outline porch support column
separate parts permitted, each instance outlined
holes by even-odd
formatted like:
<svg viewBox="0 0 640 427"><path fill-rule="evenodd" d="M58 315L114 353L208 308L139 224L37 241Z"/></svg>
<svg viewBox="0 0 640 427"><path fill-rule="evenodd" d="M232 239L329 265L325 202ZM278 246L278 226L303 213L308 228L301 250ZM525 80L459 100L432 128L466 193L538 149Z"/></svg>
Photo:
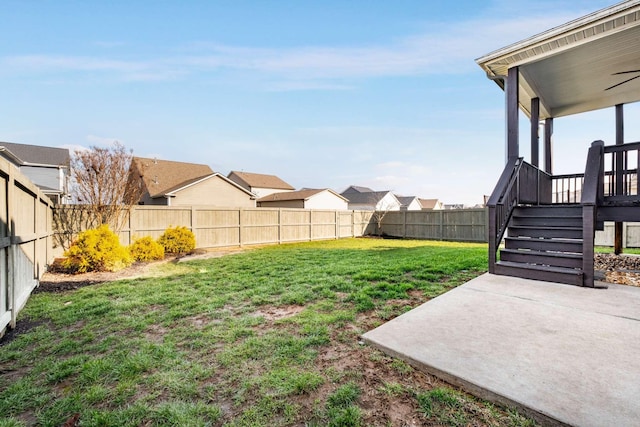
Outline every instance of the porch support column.
<svg viewBox="0 0 640 427"><path fill-rule="evenodd" d="M616 153L615 164L615 195L622 195L624 190L623 183L624 172L623 153ZM616 145L620 145L624 144L624 111L623 104L619 104L615 106L616 116ZM615 222L614 228L615 232L614 241L614 254L620 254L623 250L623 222Z"/></svg>
<svg viewBox="0 0 640 427"><path fill-rule="evenodd" d="M545 172L551 175L553 174L552 169L552 158L553 138L552 140L553 132L553 118L548 118L545 120L544 141L544 153L545 157L544 168Z"/></svg>
<svg viewBox="0 0 640 427"><path fill-rule="evenodd" d="M537 97L531 99L531 115L530 119L531 131L531 164L534 166L539 167L539 123L540 105L540 101Z"/></svg>
<svg viewBox="0 0 640 427"><path fill-rule="evenodd" d="M519 135L519 67L513 67L508 70L507 83L507 160L519 157L519 143L518 139Z"/></svg>

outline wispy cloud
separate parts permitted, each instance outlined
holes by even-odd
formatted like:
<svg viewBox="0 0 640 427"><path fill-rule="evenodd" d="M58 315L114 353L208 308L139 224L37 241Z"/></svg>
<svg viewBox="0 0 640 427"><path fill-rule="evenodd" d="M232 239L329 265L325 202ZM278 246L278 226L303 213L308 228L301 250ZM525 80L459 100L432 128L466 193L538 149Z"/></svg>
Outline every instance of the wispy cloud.
<svg viewBox="0 0 640 427"><path fill-rule="evenodd" d="M342 90L352 88L357 79L402 76L461 73L474 69L473 59L501 46L565 21L574 17L557 11L552 15L522 16L506 21L502 20L478 18L451 24L434 23L425 32L390 41L386 44L359 46L303 46L291 48L260 48L201 43L192 45L188 51L176 55L175 50L160 55L147 58L54 55L50 54L7 56L0 58L1 73L29 73L46 75L56 73L104 74L104 78L126 81L159 81L183 79L193 75L217 73L231 70L257 74L266 90ZM100 42L101 47L120 47L120 43Z"/></svg>

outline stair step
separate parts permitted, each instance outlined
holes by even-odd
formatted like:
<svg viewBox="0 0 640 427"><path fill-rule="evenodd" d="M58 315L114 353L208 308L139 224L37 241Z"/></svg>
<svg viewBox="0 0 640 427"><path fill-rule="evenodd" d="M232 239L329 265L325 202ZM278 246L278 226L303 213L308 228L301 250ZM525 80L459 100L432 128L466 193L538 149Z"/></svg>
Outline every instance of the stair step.
<svg viewBox="0 0 640 427"><path fill-rule="evenodd" d="M505 249L528 249L532 250L566 252L582 253L582 240L557 238L551 239L525 238L511 237L505 237Z"/></svg>
<svg viewBox="0 0 640 427"><path fill-rule="evenodd" d="M519 206L515 208L513 214L517 216L549 216L560 217L569 216L582 217L582 206L554 205L555 206L543 205L541 206Z"/></svg>
<svg viewBox="0 0 640 427"><path fill-rule="evenodd" d="M570 284L579 286L583 286L583 274L581 270L571 268L544 266L532 264L527 264L505 261L498 261L495 265L495 274L511 276L535 280Z"/></svg>
<svg viewBox="0 0 640 427"><path fill-rule="evenodd" d="M573 268L582 268L582 255L574 253L556 252L549 251L527 250L504 249L500 251L500 261L506 261L542 265L562 267Z"/></svg>
<svg viewBox="0 0 640 427"><path fill-rule="evenodd" d="M511 224L517 226L551 226L574 227L582 227L582 217L578 217L568 216L564 217L544 216L540 216L536 217L532 216L512 216Z"/></svg>
<svg viewBox="0 0 640 427"><path fill-rule="evenodd" d="M551 226L543 227L510 225L508 226L507 235L510 237L523 236L527 237L548 238L568 238L581 239L583 234L582 227L557 227Z"/></svg>

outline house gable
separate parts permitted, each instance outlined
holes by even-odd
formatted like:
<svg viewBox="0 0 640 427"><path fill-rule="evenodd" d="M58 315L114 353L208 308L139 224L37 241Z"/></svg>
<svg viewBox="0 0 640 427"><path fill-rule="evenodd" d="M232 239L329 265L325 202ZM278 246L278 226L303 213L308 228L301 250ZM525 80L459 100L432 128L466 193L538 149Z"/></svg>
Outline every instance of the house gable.
<svg viewBox="0 0 640 427"><path fill-rule="evenodd" d="M347 193L343 192L342 195L349 200L349 209L360 210L400 210L401 203L398 200L390 191L373 191L369 192L357 192Z"/></svg>
<svg viewBox="0 0 640 427"><path fill-rule="evenodd" d="M134 157L130 171L130 179L137 179L141 183L142 189L141 204L157 205L201 205L227 207L255 207L255 195L229 179L218 173L214 173L208 165Z"/></svg>
<svg viewBox="0 0 640 427"><path fill-rule="evenodd" d="M257 195L259 197L263 197L274 193L295 190L294 187L284 181L275 175L262 174L236 171L231 171L227 177L241 186Z"/></svg>
<svg viewBox="0 0 640 427"><path fill-rule="evenodd" d="M375 191L371 188L360 186L351 185L340 194L342 194L365 193L370 193Z"/></svg>
<svg viewBox="0 0 640 427"><path fill-rule="evenodd" d="M256 207L255 196L250 192L239 186L220 174L215 173L184 185L167 192L163 198L172 206L199 205L203 205L221 207Z"/></svg>
<svg viewBox="0 0 640 427"><path fill-rule="evenodd" d="M401 210L407 210L411 211L416 210L421 210L422 208L418 198L415 196L407 196L405 197L396 195L396 197L401 204Z"/></svg>
<svg viewBox="0 0 640 427"><path fill-rule="evenodd" d="M280 207L295 208L318 209L341 210L348 209L348 203L347 199L330 189L305 189L297 191L274 193L258 199L258 206L263 207Z"/></svg>
<svg viewBox="0 0 640 427"><path fill-rule="evenodd" d="M170 191L202 178L214 174L213 170L207 165L134 157L132 160L130 179L141 179L143 187L143 199L163 197Z"/></svg>
<svg viewBox="0 0 640 427"><path fill-rule="evenodd" d="M64 196L68 194L68 181L70 173L70 167L71 157L68 149L2 142L0 142L0 156L5 158L12 163L26 176L48 196L56 203L63 203L67 200Z"/></svg>
<svg viewBox="0 0 640 427"><path fill-rule="evenodd" d="M418 199L423 210L443 210L444 206L442 202L441 202L437 199Z"/></svg>

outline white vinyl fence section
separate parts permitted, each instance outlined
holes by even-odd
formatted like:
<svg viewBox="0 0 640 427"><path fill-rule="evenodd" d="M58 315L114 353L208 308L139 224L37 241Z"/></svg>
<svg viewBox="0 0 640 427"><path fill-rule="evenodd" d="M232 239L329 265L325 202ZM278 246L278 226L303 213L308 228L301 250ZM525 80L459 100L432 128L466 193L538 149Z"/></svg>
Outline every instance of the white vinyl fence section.
<svg viewBox="0 0 640 427"><path fill-rule="evenodd" d="M0 337L5 331L7 326L14 327L18 313L24 306L52 258L52 202L25 176L6 160L0 158Z"/></svg>

